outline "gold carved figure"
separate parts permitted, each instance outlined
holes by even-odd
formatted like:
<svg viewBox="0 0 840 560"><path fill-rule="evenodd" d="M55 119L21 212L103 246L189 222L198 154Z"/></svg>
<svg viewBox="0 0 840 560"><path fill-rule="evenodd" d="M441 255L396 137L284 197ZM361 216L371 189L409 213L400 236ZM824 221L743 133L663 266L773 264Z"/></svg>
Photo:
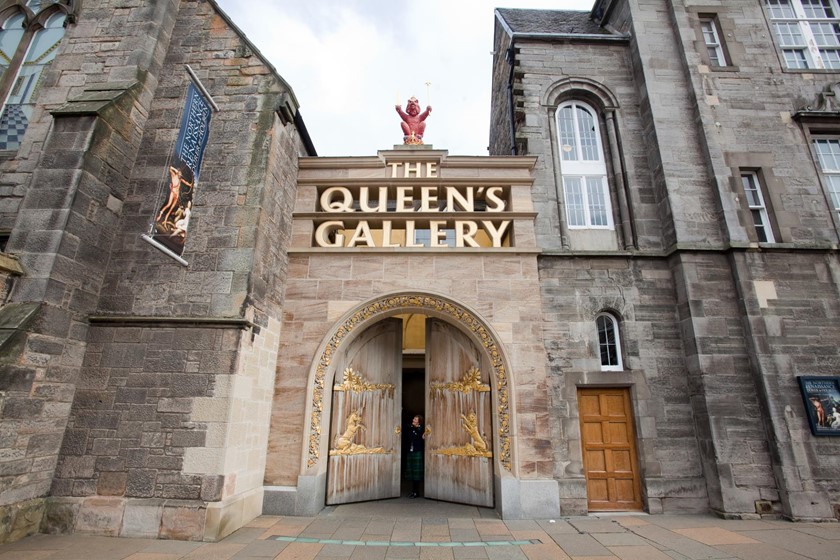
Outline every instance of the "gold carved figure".
<svg viewBox="0 0 840 560"><path fill-rule="evenodd" d="M487 445L479 432L477 418L475 413L471 412L468 417L461 414L462 422L462 428L469 434L472 439L473 448L481 454L488 452Z"/></svg>
<svg viewBox="0 0 840 560"><path fill-rule="evenodd" d="M487 444L481 435L478 428L478 421L475 412L471 412L468 416L461 414L462 421L461 426L471 437L472 442L459 446L434 450L433 453L444 455L455 456L482 457L488 458L492 457L492 453L488 448Z"/></svg>
<svg viewBox="0 0 840 560"><path fill-rule="evenodd" d="M367 430L362 421L361 410L357 410L351 412L346 421L346 428L343 434L337 437L335 441L335 448L329 451L329 455L336 455L369 454L385 453L385 449L381 447L373 448L368 448L362 444L357 444L353 443L357 433L361 430Z"/></svg>

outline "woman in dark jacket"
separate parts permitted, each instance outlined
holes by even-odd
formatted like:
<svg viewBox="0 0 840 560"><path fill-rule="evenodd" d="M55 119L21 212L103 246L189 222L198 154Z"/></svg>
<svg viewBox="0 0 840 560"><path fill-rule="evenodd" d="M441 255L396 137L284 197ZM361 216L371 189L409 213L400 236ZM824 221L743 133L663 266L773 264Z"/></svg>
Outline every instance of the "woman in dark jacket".
<svg viewBox="0 0 840 560"><path fill-rule="evenodd" d="M424 476L424 442L425 436L422 416L417 415L413 417L412 422L406 431L407 448L406 459L405 479L412 481L412 491L408 498L414 498L418 497L420 484Z"/></svg>

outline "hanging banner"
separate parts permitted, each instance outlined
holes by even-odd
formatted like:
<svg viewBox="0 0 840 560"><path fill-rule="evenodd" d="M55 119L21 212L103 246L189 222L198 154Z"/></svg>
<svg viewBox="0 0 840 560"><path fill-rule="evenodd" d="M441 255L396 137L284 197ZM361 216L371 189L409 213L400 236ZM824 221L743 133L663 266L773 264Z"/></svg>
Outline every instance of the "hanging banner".
<svg viewBox="0 0 840 560"><path fill-rule="evenodd" d="M209 133L209 126L214 104L196 84L190 82L179 133L167 172L167 185L156 208L154 219L149 235L143 238L176 257L185 264L180 258L183 253L193 209L195 191L199 176L201 164Z"/></svg>

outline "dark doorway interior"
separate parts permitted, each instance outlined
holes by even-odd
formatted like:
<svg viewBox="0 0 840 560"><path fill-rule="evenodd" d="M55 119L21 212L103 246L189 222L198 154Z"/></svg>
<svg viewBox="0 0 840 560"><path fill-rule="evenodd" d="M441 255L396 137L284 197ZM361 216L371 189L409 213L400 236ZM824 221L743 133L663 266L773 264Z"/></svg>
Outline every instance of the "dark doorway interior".
<svg viewBox="0 0 840 560"><path fill-rule="evenodd" d="M402 429L406 430L411 423L414 416L419 414L425 418L425 368L403 368L402 391ZM408 495L411 491L411 482L405 479L405 459L408 451L403 437L401 476L401 495ZM422 483L421 485L421 496L422 494Z"/></svg>

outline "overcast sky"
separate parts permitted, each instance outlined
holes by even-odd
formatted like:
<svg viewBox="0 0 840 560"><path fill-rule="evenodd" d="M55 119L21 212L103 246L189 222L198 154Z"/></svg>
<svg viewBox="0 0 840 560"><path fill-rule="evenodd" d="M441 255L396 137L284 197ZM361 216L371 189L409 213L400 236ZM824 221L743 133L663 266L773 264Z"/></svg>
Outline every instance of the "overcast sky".
<svg viewBox="0 0 840 560"><path fill-rule="evenodd" d="M495 7L590 10L595 0L424 0L413 2L398 0L216 0L293 88L305 123L319 156L370 155L403 142L399 118L394 109L398 96L404 109L408 98L415 95L424 109L428 103L434 108L428 119L424 141L453 155L487 155L494 15Z"/></svg>

